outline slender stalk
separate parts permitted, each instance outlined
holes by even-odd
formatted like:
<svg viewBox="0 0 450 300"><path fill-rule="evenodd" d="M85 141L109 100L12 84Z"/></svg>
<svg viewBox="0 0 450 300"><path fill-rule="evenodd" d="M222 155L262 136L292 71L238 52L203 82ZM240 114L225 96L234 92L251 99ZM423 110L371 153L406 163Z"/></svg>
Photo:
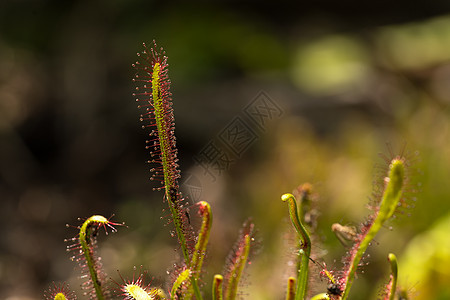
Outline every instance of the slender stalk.
<svg viewBox="0 0 450 300"><path fill-rule="evenodd" d="M213 284L212 297L213 300L223 300L223 276L218 274L214 276Z"/></svg>
<svg viewBox="0 0 450 300"><path fill-rule="evenodd" d="M309 267L309 259L311 251L311 241L308 233L300 220L297 207L297 202L295 198L292 194L285 194L281 196L281 200L288 203L289 214L293 225L297 232L299 239L300 248L299 252L300 258L298 267L297 288L295 300L304 299L306 295Z"/></svg>
<svg viewBox="0 0 450 300"><path fill-rule="evenodd" d="M202 217L202 224L199 233L198 239L192 257L190 264L190 269L192 270L191 283L197 283L198 280L201 273L203 262L206 255L206 250L209 239L212 221L212 215L210 206L206 201L201 201L198 205L200 206L199 211ZM201 294L197 284L192 284L192 289L198 299L201 299ZM188 300L191 296L191 291L189 287L187 294L185 296Z"/></svg>
<svg viewBox="0 0 450 300"><path fill-rule="evenodd" d="M394 300L396 291L397 284L398 270L397 260L396 256L392 253L391 252L388 256L388 259L390 263L391 267L391 277L389 287L390 287L389 292L389 300Z"/></svg>
<svg viewBox="0 0 450 300"><path fill-rule="evenodd" d="M212 215L210 205L204 201L199 202L200 209L200 213L202 217L202 223L201 228L199 232L199 235L192 258L190 266L193 272L198 274L201 270L204 259L206 253L206 249L209 239L212 221Z"/></svg>
<svg viewBox="0 0 450 300"><path fill-rule="evenodd" d="M232 250L228 256L225 270L224 275L224 299L229 300L233 300L236 298L240 281L243 275L245 267L249 262L250 250L252 249L254 241L255 241L254 236L255 232L254 225L251 221L247 220L243 225L238 238Z"/></svg>
<svg viewBox="0 0 450 300"><path fill-rule="evenodd" d="M293 277L289 277L288 280L287 289L286 300L294 300L295 298L295 287L296 279Z"/></svg>
<svg viewBox="0 0 450 300"><path fill-rule="evenodd" d="M250 244L251 238L249 234L245 234L243 241L243 243L238 250L236 254L235 260L232 266L230 274L229 274L227 286L225 294L225 300L234 300L237 295L238 285L249 256L250 250Z"/></svg>

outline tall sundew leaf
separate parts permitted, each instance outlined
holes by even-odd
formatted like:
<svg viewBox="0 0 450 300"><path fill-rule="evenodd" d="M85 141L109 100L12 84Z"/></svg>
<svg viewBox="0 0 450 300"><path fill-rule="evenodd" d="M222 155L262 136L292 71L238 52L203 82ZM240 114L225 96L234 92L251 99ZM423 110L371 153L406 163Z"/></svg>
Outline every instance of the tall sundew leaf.
<svg viewBox="0 0 450 300"><path fill-rule="evenodd" d="M150 128L149 139L147 142L147 149L149 149L151 158L149 161L152 165L151 169L152 173L151 180L156 180L161 185L155 190L165 190L165 198L168 203L174 225L181 247L185 262L189 262L192 249L187 245L194 239L187 223L185 216L185 209L183 205L183 199L179 187L178 180L180 177L180 172L178 163L176 141L174 131L175 125L170 88L171 83L168 76L168 67L167 58L162 48L158 49L155 42L153 42L153 47L149 49L143 43L144 49L141 53L137 53L139 60L132 65L137 71L133 80L136 86L136 91L134 94L142 112L140 119L144 124L142 128Z"/></svg>
<svg viewBox="0 0 450 300"><path fill-rule="evenodd" d="M158 52L155 41L153 47L149 50L144 43L144 49L141 53L137 53L139 59L136 63L132 65L136 71L134 81L136 85L136 92L133 94L139 104L138 106L143 112L140 119L143 123L144 128L148 127L150 130L148 143L147 147L150 151L151 158L150 162L155 163L155 167L151 169L152 173L151 180L158 180L161 185L157 190L164 189L169 192L171 188L178 190L178 180L180 173L178 167L177 151L174 132L175 125L170 88L171 83L168 76L168 68L167 57L161 47Z"/></svg>
<svg viewBox="0 0 450 300"><path fill-rule="evenodd" d="M133 79L136 85L136 91L133 95L135 96L140 108L143 112L140 119L144 123L143 128L150 128L149 138L147 147L150 151L151 158L149 162L153 164L151 180L158 180L160 185L156 190L164 190L172 218L172 222L175 228L186 266L190 267L191 256L194 250L195 238L187 216L188 214L184 205L178 182L180 175L177 154L178 153L174 131L175 125L170 88L171 83L168 76L168 67L167 58L162 48L158 49L154 41L153 47L149 49L143 44L144 50L138 54L139 60L131 66L135 67L136 73ZM196 298L200 300L201 296L195 278L191 279Z"/></svg>
<svg viewBox="0 0 450 300"><path fill-rule="evenodd" d="M405 170L408 166L405 157L399 156L393 158L390 162L388 172L384 178L384 188L378 206L373 207L374 213L365 223L361 228L359 233L353 246L350 250L345 264L342 278L340 278L339 283L343 290L342 299L347 299L359 265L364 254L370 244L387 220L391 219L397 207L401 206L402 198L405 189L406 175L407 171Z"/></svg>

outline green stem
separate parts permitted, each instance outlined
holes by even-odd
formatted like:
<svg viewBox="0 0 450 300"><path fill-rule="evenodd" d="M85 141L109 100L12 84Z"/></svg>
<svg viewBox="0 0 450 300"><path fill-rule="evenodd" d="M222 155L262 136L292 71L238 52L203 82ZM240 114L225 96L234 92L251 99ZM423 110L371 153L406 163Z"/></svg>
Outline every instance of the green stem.
<svg viewBox="0 0 450 300"><path fill-rule="evenodd" d="M391 278L389 296L389 300L394 300L396 291L397 280L398 274L398 269L397 260L396 256L392 253L391 252L388 256L388 259L390 263L391 267Z"/></svg>
<svg viewBox="0 0 450 300"><path fill-rule="evenodd" d="M288 279L287 292L286 296L286 300L294 300L295 298L295 287L296 279L293 277L289 277Z"/></svg>
<svg viewBox="0 0 450 300"><path fill-rule="evenodd" d="M202 299L200 291L197 282L199 277L201 273L204 258L206 254L206 250L209 239L212 221L212 215L210 206L206 201L201 201L198 205L200 206L199 210L202 217L202 224L200 229L199 234L198 240L196 244L195 249L192 255L192 259L190 263L190 268L192 271L191 281L193 290L198 300ZM189 291L186 296L188 300L191 296Z"/></svg>
<svg viewBox="0 0 450 300"><path fill-rule="evenodd" d="M199 202L200 209L200 213L202 216L202 223L197 243L196 242L195 250L193 254L190 266L193 272L199 274L201 270L204 259L206 253L206 249L209 239L212 221L212 217L210 205L204 201Z"/></svg>
<svg viewBox="0 0 450 300"><path fill-rule="evenodd" d="M299 252L300 258L300 262L298 267L297 288L295 300L300 300L304 299L306 294L308 278L309 266L309 259L311 251L311 243L309 235L299 218L297 206L297 202L295 198L292 194L285 194L281 196L281 200L288 203L289 214L293 225L297 232L299 238L300 248Z"/></svg>
<svg viewBox="0 0 450 300"><path fill-rule="evenodd" d="M223 276L218 274L214 276L213 284L212 297L213 300L223 300Z"/></svg>
<svg viewBox="0 0 450 300"><path fill-rule="evenodd" d="M237 294L238 286L240 280L244 269L247 262L250 251L250 244L251 238L249 234L244 235L244 242L242 246L238 251L235 263L233 264L231 272L230 272L225 295L225 300L234 300Z"/></svg>

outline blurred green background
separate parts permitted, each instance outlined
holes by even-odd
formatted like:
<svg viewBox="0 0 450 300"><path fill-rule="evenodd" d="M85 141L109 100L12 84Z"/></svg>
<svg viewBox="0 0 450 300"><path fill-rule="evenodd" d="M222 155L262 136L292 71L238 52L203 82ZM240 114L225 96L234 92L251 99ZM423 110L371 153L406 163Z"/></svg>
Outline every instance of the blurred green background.
<svg viewBox="0 0 450 300"><path fill-rule="evenodd" d="M144 147L147 132L141 130L133 90L131 64L142 49L142 42L150 43L154 39L165 48L169 59L181 169L185 177L195 178L196 198L211 202L214 215L213 231L204 282L207 292L213 275L220 272L242 224L247 217L252 217L258 229L259 253L254 256L242 293L245 299L283 299L287 277L293 274L290 265L293 256L287 210L279 197L304 182L313 183L319 215L314 256L332 269L339 270L345 249L330 232L332 222L356 226L371 212L365 208L373 191L372 182L380 173L375 165L386 166L377 154L399 153L405 143L414 169L409 190L421 190L407 197L410 208L403 209L377 238L351 292L350 299L375 299L388 275L387 253L394 252L399 259L400 284L416 299L450 299L450 184L450 3L446 1L322 1L306 2L217 1L213 3L193 1L34 1L0 1L0 299L42 299L42 292L53 281L68 281L80 297L78 270L65 251L65 239L76 235L77 220L94 214L115 215L114 220L125 221L128 226L105 238L100 235L100 249L108 275L120 283L119 270L123 277L133 276L133 266L147 268L154 284L167 288L167 270L171 269L178 255L161 193L153 192L146 163L149 156ZM282 110L282 116L271 119L263 128L255 129L257 140L213 180L195 163L194 158L255 99L262 89ZM312 292L323 292L327 285L313 268ZM197 222L193 205L191 216L193 224Z"/></svg>

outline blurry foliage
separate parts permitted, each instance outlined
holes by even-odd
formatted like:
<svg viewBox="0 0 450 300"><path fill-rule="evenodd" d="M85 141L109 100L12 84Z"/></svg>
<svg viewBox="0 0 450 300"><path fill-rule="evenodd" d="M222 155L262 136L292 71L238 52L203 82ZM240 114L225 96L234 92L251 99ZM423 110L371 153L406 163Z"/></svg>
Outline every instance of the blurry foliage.
<svg viewBox="0 0 450 300"><path fill-rule="evenodd" d="M303 47L299 47L297 58L292 66L293 72L293 79L298 83L299 87L314 94L334 94L343 91L358 88L368 77L370 64L367 58L367 52L361 49L361 43L351 38L343 36L328 36L320 40L309 43Z"/></svg>
<svg viewBox="0 0 450 300"><path fill-rule="evenodd" d="M355 284L350 299L365 299L374 292L374 281L387 277L386 252L395 252L399 259L400 283L418 297L431 290L436 300L448 298L449 253L443 241L448 240L448 231L450 156L450 51L450 15L389 22L381 17L386 13L384 5L378 22L357 30L361 18L317 11L297 8L280 13L269 7L256 8L222 3L212 6L201 3L179 4L173 7L159 2L119 1L81 2L5 1L0 4L0 217L0 299L38 299L51 280L69 280L74 288L80 284L64 250L63 238L72 236L75 231L67 230L64 223L76 224L76 218L95 214L112 215L130 225L100 245L107 272L112 275L118 268L125 277L130 265L144 265L159 281L173 262L173 240L167 239L166 212L162 210L161 195L152 193L144 161L148 160L131 95L131 62L141 42L155 39L168 50L182 168L185 173L194 172L192 157L262 89L284 108L285 114L276 124L272 124L246 154L216 181L203 183L202 196L210 202L215 216L211 245L231 245L236 237L234 233L247 215L252 215L259 230L264 248L254 262L246 292L253 299L277 299L285 283L287 264L280 264L278 258L289 260L289 248L283 248L287 223L280 222L285 216L285 206L280 204L279 196L306 181L314 183L320 214L316 238L325 245L316 249L330 266L346 251L331 234L330 225L335 222L346 224L361 222L365 215L377 153L384 150L386 141L392 142L394 149L399 149L405 140L408 150L421 152L416 164L422 188L414 209L407 210L393 230L380 236L380 243L390 248L371 247L371 263ZM210 270L219 269L229 247L213 246L207 262ZM410 261L429 254L421 267ZM324 291L324 283L317 279L317 291Z"/></svg>
<svg viewBox="0 0 450 300"><path fill-rule="evenodd" d="M402 268L402 272L400 277L405 287L416 291L416 299L447 299L450 295L450 289L447 284L450 280L450 240L448 231L450 227L450 215L447 215L437 221L426 231L412 239L405 250L403 259L401 263Z"/></svg>

